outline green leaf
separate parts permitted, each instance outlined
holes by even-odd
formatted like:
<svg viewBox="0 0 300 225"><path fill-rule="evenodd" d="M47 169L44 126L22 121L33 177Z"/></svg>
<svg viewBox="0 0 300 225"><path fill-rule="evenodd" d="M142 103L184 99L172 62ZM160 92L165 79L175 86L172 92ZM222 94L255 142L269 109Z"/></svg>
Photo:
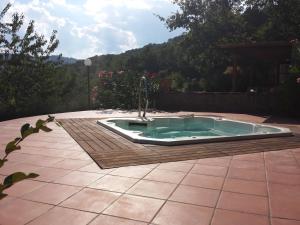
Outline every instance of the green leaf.
<svg viewBox="0 0 300 225"><path fill-rule="evenodd" d="M21 128L21 135L23 139L24 137L24 135L26 131L30 129L30 125L31 124L28 123L24 124Z"/></svg>
<svg viewBox="0 0 300 225"><path fill-rule="evenodd" d="M0 168L3 166L6 161L9 161L6 159L0 159Z"/></svg>
<svg viewBox="0 0 300 225"><path fill-rule="evenodd" d="M9 142L6 146L5 152L7 155L16 150L22 149L21 148L21 146L17 146L16 143L19 139L17 138L13 141Z"/></svg>
<svg viewBox="0 0 300 225"><path fill-rule="evenodd" d="M42 126L39 128L45 132L49 132L53 130L51 129L46 126Z"/></svg>
<svg viewBox="0 0 300 225"><path fill-rule="evenodd" d="M53 122L55 118L54 116L48 115L47 123L48 122Z"/></svg>
<svg viewBox="0 0 300 225"><path fill-rule="evenodd" d="M36 123L36 128L41 128L39 127L43 126L43 124L47 121L39 119Z"/></svg>
<svg viewBox="0 0 300 225"><path fill-rule="evenodd" d="M16 183L26 179L33 178L35 178L40 175L33 173L31 173L27 175L25 173L21 172L16 172L10 175L5 178L3 184L5 189L11 186Z"/></svg>
<svg viewBox="0 0 300 225"><path fill-rule="evenodd" d="M34 128L30 126L31 125L27 123L23 125L21 129L21 134L23 139L24 139L28 136L34 133L38 133L39 131L39 129L38 128Z"/></svg>
<svg viewBox="0 0 300 225"><path fill-rule="evenodd" d="M0 192L0 200L6 197L7 195L7 194Z"/></svg>

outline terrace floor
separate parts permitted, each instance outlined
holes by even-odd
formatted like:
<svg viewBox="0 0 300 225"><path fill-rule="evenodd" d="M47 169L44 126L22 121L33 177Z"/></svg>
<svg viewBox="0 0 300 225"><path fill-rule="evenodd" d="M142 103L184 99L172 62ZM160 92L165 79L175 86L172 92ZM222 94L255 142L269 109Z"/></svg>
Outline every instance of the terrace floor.
<svg viewBox="0 0 300 225"><path fill-rule="evenodd" d="M8 156L9 161L0 170L0 179L9 174L18 171L39 173L40 177L18 183L6 191L9 196L0 201L0 225L9 225L28 224L33 225L81 225L85 224L96 225L116 225L120 224L129 225L300 225L300 148L204 159L195 159L184 161L124 167L113 169L100 169L78 144L74 141L64 129L51 124L52 132L35 134L21 143L22 149ZM19 135L19 128L26 122L34 124L37 119L45 116L37 116L0 122L0 132L1 157L6 143ZM98 118L120 116L135 116L137 112L128 112L105 110L57 114L55 118ZM300 124L296 122L285 121L249 115L234 114L203 113L223 116L234 119L261 123L267 121L285 127L287 126L300 133ZM189 112L179 112L174 114L186 114ZM155 113L155 115L164 115L164 113Z"/></svg>

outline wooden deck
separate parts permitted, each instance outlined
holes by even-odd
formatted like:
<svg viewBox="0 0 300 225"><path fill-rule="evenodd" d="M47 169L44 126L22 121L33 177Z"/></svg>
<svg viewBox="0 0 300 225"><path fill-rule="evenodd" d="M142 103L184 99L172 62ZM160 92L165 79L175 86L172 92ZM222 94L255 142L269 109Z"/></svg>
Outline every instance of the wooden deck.
<svg viewBox="0 0 300 225"><path fill-rule="evenodd" d="M61 119L62 125L64 128L74 139L93 159L101 168L105 169L118 167L157 163L176 161L188 160L204 158L253 153L259 152L272 151L295 148L300 148L300 135L296 133L296 135L291 137L269 138L264 139L248 140L232 141L212 143L205 143L188 145L172 146L144 145L134 143L95 123L97 119Z"/></svg>

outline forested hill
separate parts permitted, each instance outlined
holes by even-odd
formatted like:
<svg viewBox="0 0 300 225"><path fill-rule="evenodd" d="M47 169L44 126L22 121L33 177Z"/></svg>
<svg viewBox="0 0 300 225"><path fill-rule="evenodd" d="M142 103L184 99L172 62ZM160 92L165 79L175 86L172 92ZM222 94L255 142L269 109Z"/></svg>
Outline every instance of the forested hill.
<svg viewBox="0 0 300 225"><path fill-rule="evenodd" d="M130 50L120 54L110 54L98 56L94 56L90 58L92 61L92 65L91 69L92 73L104 70L109 71L129 70L142 72L145 71L151 72L168 71L183 71L192 70L184 59L183 55L184 55L183 47L181 44L184 38L183 36L179 36L172 39L170 39L166 42L161 44L149 44L141 48ZM76 64L71 66L75 66L77 71L83 69L84 65L82 60L79 60Z"/></svg>

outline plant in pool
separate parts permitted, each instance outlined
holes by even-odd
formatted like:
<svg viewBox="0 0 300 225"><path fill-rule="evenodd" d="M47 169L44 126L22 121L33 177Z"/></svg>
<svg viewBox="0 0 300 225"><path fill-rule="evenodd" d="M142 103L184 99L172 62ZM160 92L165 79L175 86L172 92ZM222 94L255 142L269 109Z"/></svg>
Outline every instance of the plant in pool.
<svg viewBox="0 0 300 225"><path fill-rule="evenodd" d="M12 141L7 144L5 149L5 153L4 157L0 160L0 168L4 166L4 164L8 161L7 156L13 152L21 149L20 143L26 138L31 135L35 133L37 133L41 130L45 132L49 132L53 130L48 127L47 128L47 123L51 122L55 122L60 127L60 123L55 120L55 117L49 115L47 119L43 120L39 119L36 123L35 127L33 127L29 124L27 123L22 126L20 130L21 136L16 138ZM26 173L20 172L15 172L5 177L3 183L0 183L0 200L7 196L8 195L2 192L6 189L7 189L16 183L26 179L35 178L39 176L38 174L34 173L24 174Z"/></svg>

